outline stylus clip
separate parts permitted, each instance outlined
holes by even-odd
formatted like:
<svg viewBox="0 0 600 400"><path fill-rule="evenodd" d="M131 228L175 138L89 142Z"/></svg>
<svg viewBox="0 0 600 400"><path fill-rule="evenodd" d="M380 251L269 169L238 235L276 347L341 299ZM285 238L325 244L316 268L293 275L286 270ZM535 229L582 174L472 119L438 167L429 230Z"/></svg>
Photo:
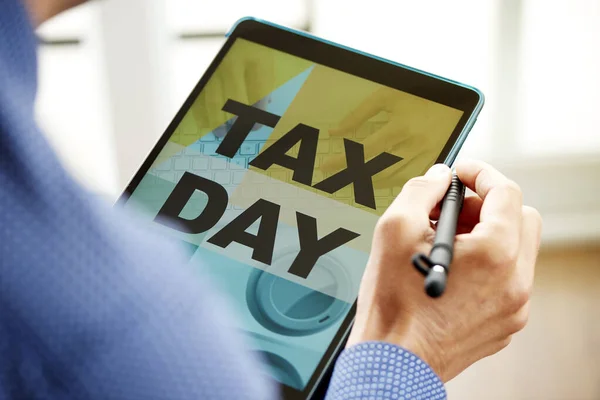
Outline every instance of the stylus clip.
<svg viewBox="0 0 600 400"><path fill-rule="evenodd" d="M428 276L431 269L433 268L434 264L429 257L422 253L418 253L413 256L412 261L414 267L426 277Z"/></svg>

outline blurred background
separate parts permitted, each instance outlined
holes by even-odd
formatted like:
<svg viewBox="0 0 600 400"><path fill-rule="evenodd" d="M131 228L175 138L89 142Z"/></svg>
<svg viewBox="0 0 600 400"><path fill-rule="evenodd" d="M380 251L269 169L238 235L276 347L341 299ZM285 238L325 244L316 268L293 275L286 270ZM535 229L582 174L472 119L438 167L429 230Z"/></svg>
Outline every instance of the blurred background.
<svg viewBox="0 0 600 400"><path fill-rule="evenodd" d="M600 0L372 0L368 1L350 0L224 0L212 2L197 0L107 0L90 2L40 26L40 88L37 108L40 124L69 171L87 187L114 202L224 42L224 33L241 17L250 15L309 32L330 40L478 87L486 94L486 104L459 157L484 158L521 184L527 203L538 208L544 217L543 245L536 273L536 285L529 325L506 350L475 365L448 385L450 399L600 400L600 172Z"/></svg>

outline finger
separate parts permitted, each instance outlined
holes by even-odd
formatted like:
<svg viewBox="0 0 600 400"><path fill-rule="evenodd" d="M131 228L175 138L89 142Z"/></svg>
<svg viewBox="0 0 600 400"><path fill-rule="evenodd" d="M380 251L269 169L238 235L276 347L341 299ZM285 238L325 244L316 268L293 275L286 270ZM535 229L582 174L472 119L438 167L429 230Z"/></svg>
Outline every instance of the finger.
<svg viewBox="0 0 600 400"><path fill-rule="evenodd" d="M429 217L432 221L436 221L439 220L441 208L441 203L438 203L431 212Z"/></svg>
<svg viewBox="0 0 600 400"><path fill-rule="evenodd" d="M466 223L461 223L460 221L457 225L456 231L456 235L463 235L472 233L474 226L474 225Z"/></svg>
<svg viewBox="0 0 600 400"><path fill-rule="evenodd" d="M476 192L483 201L480 213L480 223L476 228L483 230L490 229L498 231L504 235L511 235L511 239L520 235L521 221L522 193L517 184L486 163L479 161L461 161L456 164L456 172L460 180L470 189Z"/></svg>
<svg viewBox="0 0 600 400"><path fill-rule="evenodd" d="M458 223L464 225L471 225L473 228L479 221L479 217L481 209L483 202L479 197L475 195L471 195L464 198L463 205L462 209L459 215ZM440 215L440 210L441 202L433 209L430 218L433 220L438 220Z"/></svg>
<svg viewBox="0 0 600 400"><path fill-rule="evenodd" d="M474 227L478 225L480 216L480 212L483 202L479 197L475 196L470 196L464 199L468 203L463 206L463 210L459 216L457 227L458 234L471 233Z"/></svg>
<svg viewBox="0 0 600 400"><path fill-rule="evenodd" d="M459 235L471 233L473 229L479 222L479 215L483 201L476 195L471 195L466 197L465 197L462 209L458 219L456 231L456 235ZM430 215L430 219L437 221L440 215L440 202L432 211Z"/></svg>
<svg viewBox="0 0 600 400"><path fill-rule="evenodd" d="M421 229L429 225L430 221L428 217L432 210L441 200L445 194L450 184L451 178L451 172L449 167L443 164L436 164L428 170L424 176L411 179L404 186L402 190L390 206L386 212L393 214L403 215L412 221L414 221L417 228Z"/></svg>
<svg viewBox="0 0 600 400"><path fill-rule="evenodd" d="M369 96L355 109L344 118L340 123L339 127L335 129L331 129L329 133L334 136L343 134L353 129L357 128L367 120L381 111L382 107L383 92L379 89L374 92Z"/></svg>
<svg viewBox="0 0 600 400"><path fill-rule="evenodd" d="M528 299L512 316L506 319L507 325L505 330L505 334L513 335L523 330L526 326L528 322L530 313L531 303Z"/></svg>
<svg viewBox="0 0 600 400"><path fill-rule="evenodd" d="M518 273L520 285L526 290L530 292L533 285L536 263L540 245L542 228L542 219L538 211L530 207L524 206L522 209L522 217L523 219L521 231L521 244L518 259Z"/></svg>

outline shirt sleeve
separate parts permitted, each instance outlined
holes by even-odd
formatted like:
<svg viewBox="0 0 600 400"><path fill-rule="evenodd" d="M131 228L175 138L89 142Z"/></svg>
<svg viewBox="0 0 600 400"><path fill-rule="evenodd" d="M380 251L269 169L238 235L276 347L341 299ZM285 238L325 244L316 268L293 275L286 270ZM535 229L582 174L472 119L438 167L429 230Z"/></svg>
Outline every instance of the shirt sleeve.
<svg viewBox="0 0 600 400"><path fill-rule="evenodd" d="M230 399L269 400L278 398L278 388L267 376L264 363L252 352L245 336L234 328L235 312L207 276L187 264L183 249L174 242L121 213L104 205L78 202L72 192L70 198L62 197L38 209L33 196L5 197L6 210L0 207L0 228L12 233L0 239L0 399L93 400L147 400ZM8 182L8 193L18 190ZM66 204L63 208L55 207L55 203ZM57 212L45 213L46 208Z"/></svg>
<svg viewBox="0 0 600 400"><path fill-rule="evenodd" d="M441 380L425 362L412 353L398 346L381 342L366 342L355 345L344 350L338 359L331 380L327 394L326 400L382 400L394 399L401 400L407 399L416 400L443 400L447 399L445 389Z"/></svg>

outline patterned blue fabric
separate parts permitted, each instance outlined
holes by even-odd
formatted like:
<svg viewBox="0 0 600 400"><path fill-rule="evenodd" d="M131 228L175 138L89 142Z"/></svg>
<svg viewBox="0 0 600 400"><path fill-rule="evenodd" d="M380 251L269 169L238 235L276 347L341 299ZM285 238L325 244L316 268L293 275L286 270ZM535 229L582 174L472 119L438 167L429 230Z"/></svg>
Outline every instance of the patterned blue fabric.
<svg viewBox="0 0 600 400"><path fill-rule="evenodd" d="M334 377L330 384L326 400L367 400L401 399L424 400L442 400L447 398L443 384L430 367L414 354L397 346L385 343L375 342L366 342L354 346L344 351L338 359L334 371Z"/></svg>
<svg viewBox="0 0 600 400"><path fill-rule="evenodd" d="M186 268L182 251L173 243L100 201L82 189L67 175L34 123L34 104L37 82L36 40L20 0L0 0L0 399L29 400L43 399L104 400L254 399L265 400L277 398L278 390L264 374L262 361L245 349L245 337L230 329L227 303L206 283L194 279ZM438 398L431 371L416 380L415 375L428 369L412 357L400 362L401 349L389 346L389 359L371 363L360 355L365 348L361 345L345 352L337 366L328 396L331 400L346 399L394 398L394 388L422 383L430 387L431 398ZM365 379L369 385L376 384L372 377L395 368L400 378L382 389L383 397L360 394L352 386L354 380ZM412 375L404 373L404 366L415 369Z"/></svg>

